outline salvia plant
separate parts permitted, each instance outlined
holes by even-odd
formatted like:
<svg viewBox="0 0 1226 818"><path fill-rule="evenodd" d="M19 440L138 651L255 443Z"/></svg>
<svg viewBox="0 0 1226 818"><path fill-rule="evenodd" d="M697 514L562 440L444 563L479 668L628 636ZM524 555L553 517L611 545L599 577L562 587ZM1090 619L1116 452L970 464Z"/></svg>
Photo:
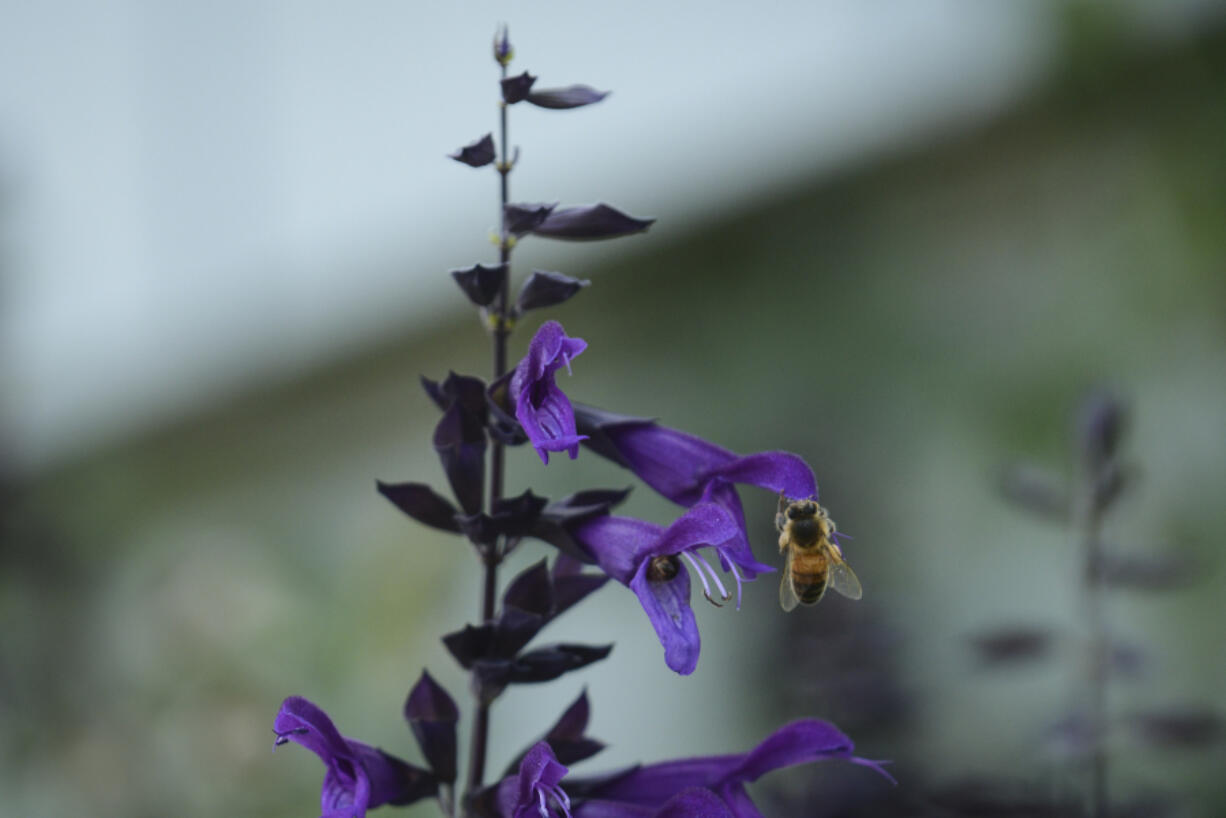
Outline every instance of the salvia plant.
<svg viewBox="0 0 1226 818"><path fill-rule="evenodd" d="M755 560L736 484L757 486L788 498L817 498L813 471L795 454L776 451L742 455L648 419L573 403L557 384L559 369L570 369L588 345L551 319L539 325L515 367L508 366L508 341L529 314L559 305L581 292L589 283L557 272L533 271L511 297L511 256L520 241L529 236L571 240L608 239L643 232L652 224L604 204L574 207L513 202L508 187L519 154L508 152L508 110L520 103L548 109L576 109L598 102L608 95L582 84L540 90L530 73L508 74L513 55L505 27L494 38L493 55L501 70L498 141L489 133L450 155L470 168L494 168L500 183L499 261L452 271L451 276L480 313L492 339L493 371L489 380L455 373L421 383L441 414L432 439L450 487L450 499L422 482L378 483L381 494L416 522L468 540L482 567L479 619L441 637L451 656L469 673L472 697L465 782L459 785L459 705L425 670L407 694L402 711L426 764L421 767L342 734L322 708L300 696L285 699L274 721L277 745L294 742L316 753L326 766L319 801L325 818L360 818L371 808L436 799L444 815L517 817L758 816L744 786L773 770L810 761L840 759L885 773L879 763L854 756L852 741L831 723L805 718L780 727L748 751L647 764L601 775L571 776L568 767L598 753L605 745L586 734L590 704L584 692L495 776L487 775L487 744L492 706L510 685L545 683L609 657L611 645L533 644L542 629L613 579L635 595L663 648L665 664L680 675L692 674L699 660L700 639L690 599L695 580L712 603L740 602L741 584L774 569ZM622 466L685 511L667 527L611 513L629 490L585 489L560 499L504 494L506 450L525 444L548 465L552 453L576 457L581 447ZM512 578L499 593L499 567L526 539L544 543L552 554Z"/></svg>
<svg viewBox="0 0 1226 818"><path fill-rule="evenodd" d="M1128 417L1127 405L1113 391L1098 389L1086 397L1074 415L1074 479L1063 480L1036 463L1015 463L1005 471L1002 487L1005 498L1034 515L1066 526L1078 547L1080 587L1079 610L1069 634L1077 648L1076 682L1071 711L1055 721L1051 734L1058 749L1082 761L1082 795L1063 807L1096 818L1113 814L1154 814L1158 806L1143 792L1141 807L1112 797L1109 785L1110 751L1122 729L1145 745L1196 746L1218 739L1222 718L1210 711L1189 707L1163 712L1115 713L1108 703L1113 681L1134 678L1145 663L1143 648L1112 631L1108 602L1110 591L1157 593L1185 587L1191 575L1189 562L1177 553L1114 543L1104 534L1105 523L1120 507L1138 472L1122 453ZM1044 659L1056 637L1052 630L1027 623L988 630L974 639L983 663L992 667ZM1061 805L1049 804L1057 812Z"/></svg>

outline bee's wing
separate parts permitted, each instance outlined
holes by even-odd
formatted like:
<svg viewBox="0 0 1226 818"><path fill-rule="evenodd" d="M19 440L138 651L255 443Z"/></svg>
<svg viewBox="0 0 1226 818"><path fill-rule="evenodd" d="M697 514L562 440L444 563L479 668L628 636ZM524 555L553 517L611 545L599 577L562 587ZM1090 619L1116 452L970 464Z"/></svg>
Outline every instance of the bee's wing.
<svg viewBox="0 0 1226 818"><path fill-rule="evenodd" d="M854 600L862 598L862 588L858 579L848 564L832 551L828 551L830 559L830 566L828 578L828 586L844 596Z"/></svg>
<svg viewBox="0 0 1226 818"><path fill-rule="evenodd" d="M791 565L791 554L789 553L786 560L780 587L779 595L781 607L785 612L789 612L796 608L800 600L795 593L792 582Z"/></svg>

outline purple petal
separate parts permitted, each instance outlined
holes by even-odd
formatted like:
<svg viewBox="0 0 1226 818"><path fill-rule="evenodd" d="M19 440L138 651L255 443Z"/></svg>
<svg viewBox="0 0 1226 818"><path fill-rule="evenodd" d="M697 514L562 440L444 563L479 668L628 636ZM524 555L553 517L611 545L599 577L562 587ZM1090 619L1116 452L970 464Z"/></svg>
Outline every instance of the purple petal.
<svg viewBox="0 0 1226 818"><path fill-rule="evenodd" d="M710 790L702 788L691 788L682 791L671 799L655 814L655 818L741 818L740 814L735 816L724 801Z"/></svg>
<svg viewBox="0 0 1226 818"><path fill-rule="evenodd" d="M716 478L708 483L702 496L702 503L715 503L728 512L736 524L736 531L733 537L721 544L719 550L721 565L725 571L729 570L728 559L734 562L745 580L753 580L758 574L775 572L775 568L757 561L748 540L746 525L742 504L733 485L722 478Z"/></svg>
<svg viewBox="0 0 1226 818"><path fill-rule="evenodd" d="M627 585L650 557L676 554L693 547L725 543L738 535L737 524L729 512L714 503L703 503L689 510L666 529L642 520L611 515L600 516L581 523L574 531L575 537L593 556L602 569L615 579Z"/></svg>
<svg viewBox="0 0 1226 818"><path fill-rule="evenodd" d="M1125 432L1128 418L1127 407L1119 396L1105 389L1100 388L1085 398L1077 413L1077 424L1078 437L1086 463L1094 472L1114 457Z"/></svg>
<svg viewBox="0 0 1226 818"><path fill-rule="evenodd" d="M654 818L655 813L651 808L622 802L607 801L595 799L589 799L584 801L573 811L573 818Z"/></svg>
<svg viewBox="0 0 1226 818"><path fill-rule="evenodd" d="M710 788L721 782L729 773L740 765L744 756L739 754L693 758L640 766L627 774L615 778L595 788L593 797L614 801L628 802L658 808L679 792L691 788Z"/></svg>
<svg viewBox="0 0 1226 818"><path fill-rule="evenodd" d="M408 804L437 792L437 780L431 775L377 749L358 741L342 737L324 711L303 697L290 697L284 701L274 723L274 731L278 734L277 744L293 741L315 752L326 766L320 797L321 810L325 816L329 815L362 818L367 810L385 803Z"/></svg>
<svg viewBox="0 0 1226 818"><path fill-rule="evenodd" d="M603 570L618 581L628 586L643 561L642 555L658 541L664 531L662 527L638 519L609 515L604 515L585 521L575 528L574 535L580 544L592 555Z"/></svg>
<svg viewBox="0 0 1226 818"><path fill-rule="evenodd" d="M348 745L325 712L313 703L302 697L295 696L285 699L275 719L273 729L278 736L277 745L292 741L310 750L320 757L326 764L337 758L347 757L349 753Z"/></svg>
<svg viewBox="0 0 1226 818"><path fill-rule="evenodd" d="M738 536L740 532L736 521L728 511L714 503L701 503L690 509L665 530L658 542L651 546L648 553L652 556L676 554L688 549L705 545L721 545Z"/></svg>
<svg viewBox="0 0 1226 818"><path fill-rule="evenodd" d="M638 597L664 649L666 663L669 668L682 675L688 675L695 670L700 652L700 638L694 614L689 604L690 584L688 572L682 568L670 581L652 581L647 579L648 561L643 561L629 586Z"/></svg>
<svg viewBox="0 0 1226 818"><path fill-rule="evenodd" d="M636 219L606 204L596 204L555 210L531 232L537 236L569 240L592 240L618 237L646 231L656 219Z"/></svg>
<svg viewBox="0 0 1226 818"><path fill-rule="evenodd" d="M516 368L510 382L510 394L516 402L516 416L526 435L546 465L549 451L567 451L573 460L577 455L579 442L586 438L576 433L574 414L569 400L555 382L555 373L584 351L587 345L582 339L568 337L560 324L555 321L549 321L542 325L530 343L528 353Z"/></svg>
<svg viewBox="0 0 1226 818"><path fill-rule="evenodd" d="M817 486L811 469L796 455L785 452L768 452L741 456L695 436L657 424L651 420L617 415L583 405L576 414L592 441L587 445L594 451L627 467L659 493L676 503L689 506L699 502L707 483L714 478L722 478L735 483L747 483L798 499L817 496Z"/></svg>
<svg viewBox="0 0 1226 818"><path fill-rule="evenodd" d="M528 102L539 107L554 109L570 109L596 103L607 97L610 92L601 92L583 84L577 84L560 88L542 89L529 93L527 97Z"/></svg>
<svg viewBox="0 0 1226 818"><path fill-rule="evenodd" d="M723 797L738 818L760 815L741 786L773 770L805 762L838 759L869 767L893 782L879 763L852 756L852 741L830 723L809 718L791 723L775 731L749 753L702 757L645 765L592 789L591 794L594 798L653 806L662 805L675 794L685 789L697 787L715 790Z"/></svg>
<svg viewBox="0 0 1226 818"><path fill-rule="evenodd" d="M726 777L738 781L754 781L768 772L801 763L832 758L850 758L854 745L852 740L830 723L813 719L792 722L776 730L746 755L740 767Z"/></svg>
<svg viewBox="0 0 1226 818"><path fill-rule="evenodd" d="M495 157L495 149L491 134L487 133L485 136L463 147L454 153L447 156L472 167L481 167L493 161Z"/></svg>
<svg viewBox="0 0 1226 818"><path fill-rule="evenodd" d="M378 749L350 739L350 745L368 780L368 808L374 808L384 804L407 805L438 793L437 778L428 772L413 766Z"/></svg>
<svg viewBox="0 0 1226 818"><path fill-rule="evenodd" d="M542 741L536 744L526 753L516 776L504 780L499 787L498 798L501 815L511 818L540 818L542 805L548 804L552 796L561 791L559 786L568 769L559 763L546 742Z"/></svg>
<svg viewBox="0 0 1226 818"><path fill-rule="evenodd" d="M817 485L812 471L802 458L787 452L775 451L747 455L717 467L702 476L704 480L717 475L735 483L745 483L782 494L791 499L817 498Z"/></svg>
<svg viewBox="0 0 1226 818"><path fill-rule="evenodd" d="M736 460L736 455L728 450L694 436L650 422L634 423L602 429L637 476L665 497L682 505L692 505L700 500L703 488L698 476L712 473L717 469Z"/></svg>

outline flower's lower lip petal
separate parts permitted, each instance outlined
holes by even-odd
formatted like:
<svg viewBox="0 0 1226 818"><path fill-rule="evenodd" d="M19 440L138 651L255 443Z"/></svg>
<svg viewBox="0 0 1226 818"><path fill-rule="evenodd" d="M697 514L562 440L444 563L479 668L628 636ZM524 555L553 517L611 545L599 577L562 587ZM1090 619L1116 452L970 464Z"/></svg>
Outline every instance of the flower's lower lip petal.
<svg viewBox="0 0 1226 818"><path fill-rule="evenodd" d="M638 597L664 648L666 663L669 668L682 675L689 675L696 667L700 650L700 639L694 614L689 604L690 584L688 573L683 569L671 580L664 582L651 582L646 577L647 561L644 561L629 585Z"/></svg>

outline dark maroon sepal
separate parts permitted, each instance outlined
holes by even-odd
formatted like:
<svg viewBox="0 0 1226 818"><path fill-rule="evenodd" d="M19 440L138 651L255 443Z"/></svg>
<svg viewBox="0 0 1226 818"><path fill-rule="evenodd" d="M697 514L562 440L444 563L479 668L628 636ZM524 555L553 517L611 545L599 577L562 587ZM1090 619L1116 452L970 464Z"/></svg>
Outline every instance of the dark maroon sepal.
<svg viewBox="0 0 1226 818"><path fill-rule="evenodd" d="M601 92L583 84L576 84L570 86L559 88L542 89L530 92L526 98L528 102L539 107L551 109L571 109L588 105L599 102L608 96L610 92Z"/></svg>
<svg viewBox="0 0 1226 818"><path fill-rule="evenodd" d="M529 310L553 306L567 301L585 287L590 285L590 281L573 278L560 273L535 270L522 285L516 304L517 310L522 313Z"/></svg>
<svg viewBox="0 0 1226 818"><path fill-rule="evenodd" d="M489 267L477 263L471 268L451 270L450 275L473 304L479 307L489 307L499 295L503 280L507 274L506 265L497 265Z"/></svg>
<svg viewBox="0 0 1226 818"><path fill-rule="evenodd" d="M438 494L428 485L420 483L410 483L389 484L376 480L378 491L404 513L423 524L437 529L454 533L459 533L461 529L456 520L457 510L448 500Z"/></svg>
<svg viewBox="0 0 1226 818"><path fill-rule="evenodd" d="M554 210L542 222L530 231L535 235L556 239L573 240L594 240L614 238L646 231L656 219L636 219L606 204L591 205Z"/></svg>
<svg viewBox="0 0 1226 818"><path fill-rule="evenodd" d="M450 695L425 670L409 694L404 705L404 714L423 754L437 778L445 783L453 783L456 777L456 726L459 716L458 708Z"/></svg>
<svg viewBox="0 0 1226 818"><path fill-rule="evenodd" d="M501 89L504 102L508 104L515 104L527 98L537 78L526 71L519 75L505 78L501 80Z"/></svg>
<svg viewBox="0 0 1226 818"><path fill-rule="evenodd" d="M492 134L487 134L478 140L461 148L448 156L453 159L475 168L490 164L495 158L495 149Z"/></svg>

